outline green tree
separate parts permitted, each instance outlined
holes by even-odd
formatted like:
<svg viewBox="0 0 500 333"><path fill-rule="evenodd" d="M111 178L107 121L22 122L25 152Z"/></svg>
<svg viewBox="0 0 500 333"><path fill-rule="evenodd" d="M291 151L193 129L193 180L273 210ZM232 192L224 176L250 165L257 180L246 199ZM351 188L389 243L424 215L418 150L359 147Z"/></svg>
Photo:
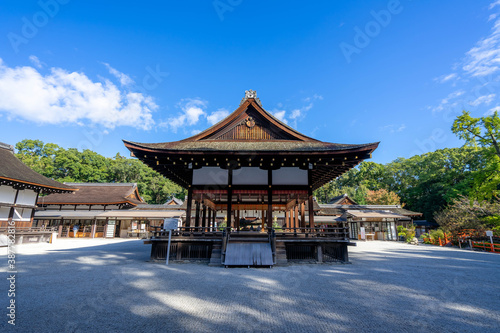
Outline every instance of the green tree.
<svg viewBox="0 0 500 333"><path fill-rule="evenodd" d="M482 169L474 174L472 186L471 196L480 200L485 199L490 199L499 194L500 182L500 118L497 111L489 116L474 118L470 116L470 112L463 111L462 115L458 116L452 127L452 131L460 138L465 140L465 146L478 147L484 147L483 161L484 161Z"/></svg>
<svg viewBox="0 0 500 333"><path fill-rule="evenodd" d="M56 155L62 148L55 144L49 143L45 144L39 140L33 140L25 139L15 145L17 151L16 156L25 164L35 171L47 177L52 178L54 170L54 159Z"/></svg>

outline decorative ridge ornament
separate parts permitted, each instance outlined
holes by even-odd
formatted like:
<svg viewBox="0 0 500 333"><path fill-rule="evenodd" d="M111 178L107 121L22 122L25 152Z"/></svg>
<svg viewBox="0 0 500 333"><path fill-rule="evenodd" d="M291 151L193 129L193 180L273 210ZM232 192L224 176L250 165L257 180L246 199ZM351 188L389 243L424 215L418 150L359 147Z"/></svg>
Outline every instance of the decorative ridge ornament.
<svg viewBox="0 0 500 333"><path fill-rule="evenodd" d="M254 90L246 90L245 92L245 96L240 103L241 106L247 99L254 99L257 104L262 107L262 106L261 102L259 98L257 98L257 92Z"/></svg>

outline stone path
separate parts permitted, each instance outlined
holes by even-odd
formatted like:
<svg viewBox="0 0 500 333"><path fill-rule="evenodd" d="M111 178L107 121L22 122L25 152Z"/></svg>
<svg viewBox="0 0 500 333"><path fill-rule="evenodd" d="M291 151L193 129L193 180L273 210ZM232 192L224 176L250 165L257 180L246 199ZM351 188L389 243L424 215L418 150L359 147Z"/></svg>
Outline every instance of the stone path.
<svg viewBox="0 0 500 333"><path fill-rule="evenodd" d="M169 266L148 262L150 248L136 240L61 240L57 244L18 245L18 271L16 285L17 316L15 329L6 323L8 284L4 278L0 292L0 303L3 313L0 331L37 332L126 332L370 332L497 332L500 325L500 254L479 253L431 246L414 246L392 242L366 242L350 248L351 264L295 265L270 269L223 268L209 267L204 264L174 264ZM5 262L0 267L2 276L6 276L7 259L3 247L1 259Z"/></svg>

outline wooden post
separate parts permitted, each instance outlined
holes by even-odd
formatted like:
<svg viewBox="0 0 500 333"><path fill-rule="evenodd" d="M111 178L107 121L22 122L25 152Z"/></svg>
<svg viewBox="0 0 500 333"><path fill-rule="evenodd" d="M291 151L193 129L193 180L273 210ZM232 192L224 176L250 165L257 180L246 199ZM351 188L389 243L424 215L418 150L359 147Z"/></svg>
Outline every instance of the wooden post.
<svg viewBox="0 0 500 333"><path fill-rule="evenodd" d="M207 225L206 222L207 222L206 218L207 212L207 208L204 204L203 206L202 217L202 225L203 229L201 230L206 231L206 229L205 229Z"/></svg>
<svg viewBox="0 0 500 333"><path fill-rule="evenodd" d="M267 222L267 226L268 228L272 228L273 217L272 216L272 171L270 168L268 171L268 197Z"/></svg>
<svg viewBox="0 0 500 333"><path fill-rule="evenodd" d="M208 208L208 215L207 220L206 231L210 231L211 229L212 213L212 209L210 208Z"/></svg>
<svg viewBox="0 0 500 333"><path fill-rule="evenodd" d="M301 209L301 228L305 228L306 227L305 216L305 203L303 202L300 207ZM305 230L302 231L305 232Z"/></svg>
<svg viewBox="0 0 500 333"><path fill-rule="evenodd" d="M213 229L211 230L216 231L215 226L217 211L218 210L213 210L212 223L212 227Z"/></svg>
<svg viewBox="0 0 500 333"><path fill-rule="evenodd" d="M195 215L195 226L196 228L200 227L200 203L201 202L197 201L195 203L196 210Z"/></svg>
<svg viewBox="0 0 500 333"><path fill-rule="evenodd" d="M290 228L289 221L289 211L287 210L285 210L285 229L289 229Z"/></svg>
<svg viewBox="0 0 500 333"><path fill-rule="evenodd" d="M96 228L96 224L97 220L98 219L94 218L94 222L92 226L92 230L91 235L92 238L95 238Z"/></svg>
<svg viewBox="0 0 500 333"><path fill-rule="evenodd" d="M308 169L308 201L309 221L309 228L314 228L314 212L313 203L312 184L312 171Z"/></svg>
<svg viewBox="0 0 500 333"><path fill-rule="evenodd" d="M187 204L186 213L186 221L185 225L188 229L189 228L192 226L191 223L191 218L192 204L192 200L193 190L191 185L189 185L188 188Z"/></svg>
<svg viewBox="0 0 500 333"><path fill-rule="evenodd" d="M227 194L228 198L227 209L227 227L230 228L232 227L232 185L233 171L232 169L228 169L228 187Z"/></svg>
<svg viewBox="0 0 500 333"><path fill-rule="evenodd" d="M299 213L298 208L298 203L297 203L294 209L294 220L295 228L299 228L299 224L298 217Z"/></svg>
<svg viewBox="0 0 500 333"><path fill-rule="evenodd" d="M265 229L265 211L263 210L261 210L261 223L262 221L261 230L264 231Z"/></svg>
<svg viewBox="0 0 500 333"><path fill-rule="evenodd" d="M240 229L240 213L239 209L235 211L235 226L237 231L241 230Z"/></svg>

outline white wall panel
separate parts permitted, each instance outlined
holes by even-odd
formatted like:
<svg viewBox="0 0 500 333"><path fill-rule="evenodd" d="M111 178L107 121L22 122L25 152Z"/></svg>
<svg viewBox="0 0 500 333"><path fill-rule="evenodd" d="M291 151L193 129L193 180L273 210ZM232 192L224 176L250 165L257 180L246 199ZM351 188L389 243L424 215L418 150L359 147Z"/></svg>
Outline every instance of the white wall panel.
<svg viewBox="0 0 500 333"><path fill-rule="evenodd" d="M36 202L36 198L37 194L35 191L31 190L20 190L15 204L31 205L35 206Z"/></svg>
<svg viewBox="0 0 500 333"><path fill-rule="evenodd" d="M14 189L10 186L7 186L3 185L5 186L0 186L0 202L7 203L13 203L15 198L16 190Z"/></svg>
<svg viewBox="0 0 500 333"><path fill-rule="evenodd" d="M268 185L268 170L263 170L257 167L243 167L239 169L233 170L233 185Z"/></svg>
<svg viewBox="0 0 500 333"><path fill-rule="evenodd" d="M228 185L228 170L223 169L218 167L205 167L193 170L193 185Z"/></svg>
<svg viewBox="0 0 500 333"><path fill-rule="evenodd" d="M297 167L283 167L277 170L273 170L272 179L273 185L308 185L307 170L302 170Z"/></svg>

